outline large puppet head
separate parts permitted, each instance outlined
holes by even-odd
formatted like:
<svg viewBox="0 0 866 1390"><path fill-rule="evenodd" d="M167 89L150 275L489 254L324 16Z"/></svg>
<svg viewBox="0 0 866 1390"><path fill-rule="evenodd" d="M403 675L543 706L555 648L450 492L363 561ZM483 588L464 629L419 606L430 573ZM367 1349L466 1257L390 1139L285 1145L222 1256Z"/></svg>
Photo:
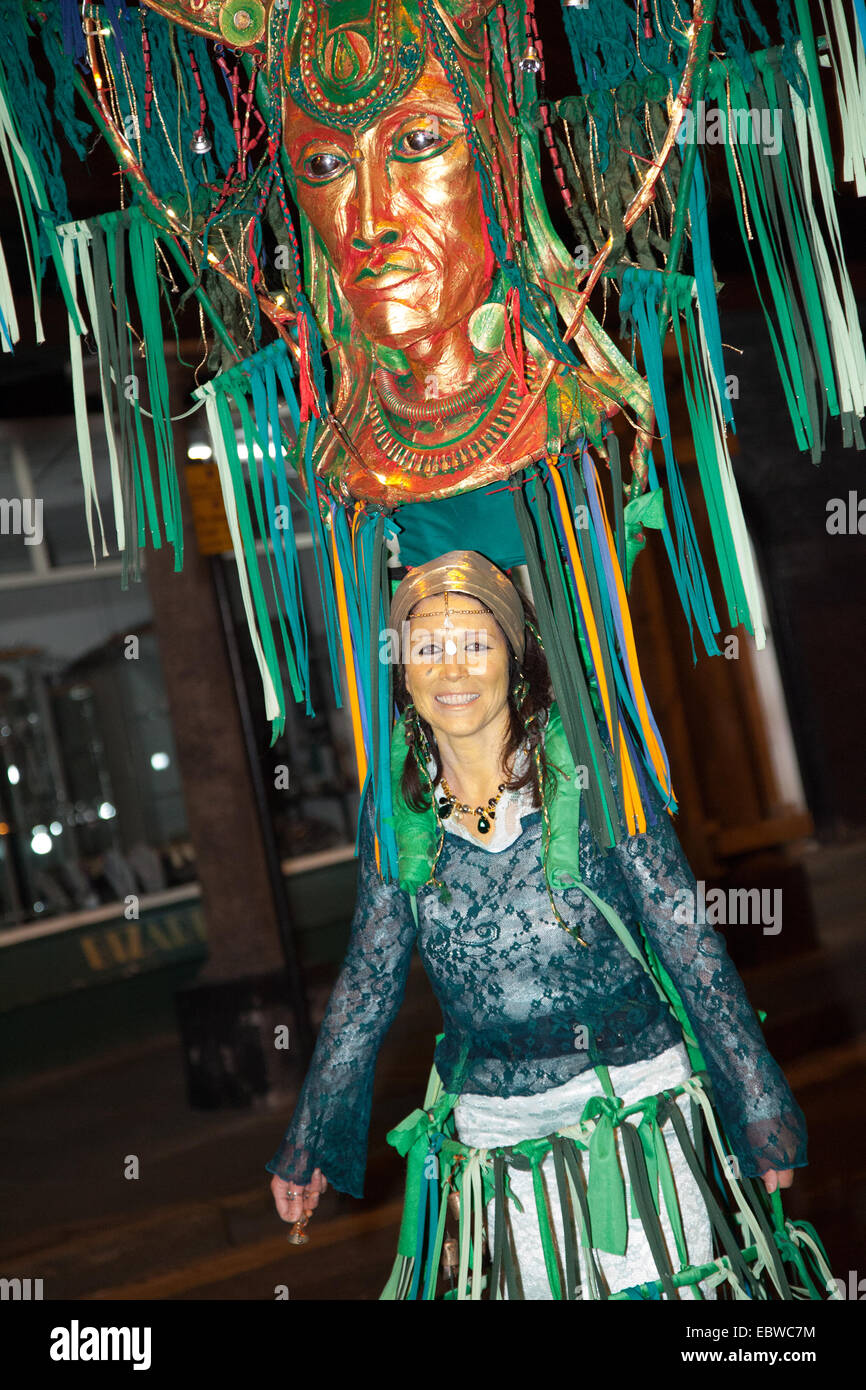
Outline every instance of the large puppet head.
<svg viewBox="0 0 866 1390"><path fill-rule="evenodd" d="M458 102L441 64L425 43L417 15L396 0L371 0L359 21L360 4L342 4L329 10L311 0L304 12L311 25L301 29L288 58L284 119L285 145L293 172L298 205L312 230L317 255L324 255L331 278L328 326L333 327L337 295L354 318L356 344L365 338L371 354L380 348L414 352L452 330L482 302L490 285L478 178ZM463 352L457 344L453 374L465 372L469 350L464 334Z"/></svg>
<svg viewBox="0 0 866 1390"><path fill-rule="evenodd" d="M347 451L338 435L325 435L317 448L317 472L352 496L391 501L451 494L512 473L532 456L528 437L509 450L508 430L519 409L524 345L530 373L548 364L526 312L560 294L575 267L551 228L538 183L537 140L524 103L526 24L522 5L511 5L486 24L493 0L443 3L426 0L297 0L287 15L285 5L236 0L221 5L193 0L148 0L157 10L248 52L268 72L271 91L281 99L287 171L300 215L307 291L334 368L333 412L359 447ZM522 325L515 301L516 275L532 286L533 301L522 298ZM548 438L543 400L538 414L541 454ZM541 294L541 281L558 288ZM517 381L509 371L519 361Z"/></svg>

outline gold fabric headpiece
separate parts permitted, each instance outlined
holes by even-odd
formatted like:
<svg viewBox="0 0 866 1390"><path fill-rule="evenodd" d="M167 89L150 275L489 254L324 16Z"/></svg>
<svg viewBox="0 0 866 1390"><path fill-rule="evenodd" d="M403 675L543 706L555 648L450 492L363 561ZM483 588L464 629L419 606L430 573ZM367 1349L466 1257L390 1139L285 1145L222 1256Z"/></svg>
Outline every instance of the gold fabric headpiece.
<svg viewBox="0 0 866 1390"><path fill-rule="evenodd" d="M398 586L391 601L390 623L398 632L414 606L428 596L451 592L466 593L481 601L492 614L508 639L518 662L522 662L525 649L525 616L519 593L503 571L477 552L468 550L454 550L412 569Z"/></svg>

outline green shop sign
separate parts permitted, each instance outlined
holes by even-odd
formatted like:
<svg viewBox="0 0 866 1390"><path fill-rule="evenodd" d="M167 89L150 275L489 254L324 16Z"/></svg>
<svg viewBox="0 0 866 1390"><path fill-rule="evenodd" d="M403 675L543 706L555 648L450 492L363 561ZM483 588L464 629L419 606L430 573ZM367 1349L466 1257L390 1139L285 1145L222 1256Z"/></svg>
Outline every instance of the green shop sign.
<svg viewBox="0 0 866 1390"><path fill-rule="evenodd" d="M121 910L116 917L87 922L28 937L17 931L6 940L0 939L0 1013L94 985L125 978L168 965L207 957L206 928L200 897L196 896L148 908L142 908L138 919L127 921Z"/></svg>

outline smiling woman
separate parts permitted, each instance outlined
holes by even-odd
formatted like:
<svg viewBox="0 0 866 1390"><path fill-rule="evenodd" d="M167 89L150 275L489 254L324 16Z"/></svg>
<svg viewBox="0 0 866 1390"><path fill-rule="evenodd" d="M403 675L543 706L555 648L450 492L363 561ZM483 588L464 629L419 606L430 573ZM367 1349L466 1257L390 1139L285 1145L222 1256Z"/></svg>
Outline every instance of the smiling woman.
<svg viewBox="0 0 866 1390"><path fill-rule="evenodd" d="M386 884L376 872L370 799L364 807L359 886L349 951L327 1010L295 1114L269 1169L278 1210L286 1221L307 1220L327 1182L361 1196L377 1049L400 1007L415 943L442 1009L444 1024L425 1105L388 1136L410 1162L400 1255L383 1297L435 1297L449 1194L460 1200L460 1274L451 1295L516 1299L607 1298L644 1284L666 1297L716 1297L716 1285L730 1279L745 1297L795 1297L780 1261L767 1244L766 1194L791 1184L794 1168L806 1163L805 1117L763 1039L758 1021L720 935L705 923L683 923L675 906L695 883L658 790L647 793L656 824L603 854L594 841L580 800L581 772L570 759L531 603L501 570L475 551L453 551L410 571L393 593L392 627L411 629L409 653L395 671L395 698L401 711L391 748L391 780L399 865L398 883ZM727 1166L729 1194L715 1195L708 1153ZM486 1202L490 1264L483 1275L482 1207ZM626 1118L640 1112L644 1145ZM714 1260L714 1233L725 1256ZM428 1193L432 1220L424 1237ZM643 932L648 960L635 943ZM617 762L604 747L613 778ZM746 1215L742 1232L731 1214Z"/></svg>

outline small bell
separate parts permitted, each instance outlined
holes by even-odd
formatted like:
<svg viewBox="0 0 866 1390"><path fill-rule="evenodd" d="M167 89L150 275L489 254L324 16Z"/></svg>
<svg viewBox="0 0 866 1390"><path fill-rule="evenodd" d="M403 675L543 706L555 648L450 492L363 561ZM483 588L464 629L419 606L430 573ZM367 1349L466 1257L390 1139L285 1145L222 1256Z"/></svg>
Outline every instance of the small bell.
<svg viewBox="0 0 866 1390"><path fill-rule="evenodd" d="M311 1213L305 1211L301 1218L292 1225L287 1238L288 1243L298 1246L306 1245L309 1241L309 1236L304 1233L304 1228L308 1223Z"/></svg>
<svg viewBox="0 0 866 1390"><path fill-rule="evenodd" d="M542 65L540 56L534 45L531 42L524 55L520 60L519 65L522 71L532 74L536 74L540 72Z"/></svg>
<svg viewBox="0 0 866 1390"><path fill-rule="evenodd" d="M198 129L190 140L190 148L191 152L197 155L202 155L206 154L212 150L212 142L203 129Z"/></svg>

